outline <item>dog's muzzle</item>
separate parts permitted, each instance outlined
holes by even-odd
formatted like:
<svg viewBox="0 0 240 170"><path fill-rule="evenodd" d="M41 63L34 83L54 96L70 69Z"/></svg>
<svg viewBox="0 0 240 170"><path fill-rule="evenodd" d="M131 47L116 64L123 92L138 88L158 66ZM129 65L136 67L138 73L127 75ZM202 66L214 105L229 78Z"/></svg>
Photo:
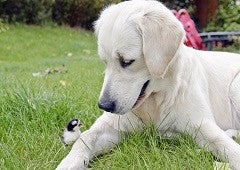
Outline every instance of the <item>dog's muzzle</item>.
<svg viewBox="0 0 240 170"><path fill-rule="evenodd" d="M116 105L115 101L100 100L98 103L98 107L103 110L107 112L109 112L114 113L116 109Z"/></svg>

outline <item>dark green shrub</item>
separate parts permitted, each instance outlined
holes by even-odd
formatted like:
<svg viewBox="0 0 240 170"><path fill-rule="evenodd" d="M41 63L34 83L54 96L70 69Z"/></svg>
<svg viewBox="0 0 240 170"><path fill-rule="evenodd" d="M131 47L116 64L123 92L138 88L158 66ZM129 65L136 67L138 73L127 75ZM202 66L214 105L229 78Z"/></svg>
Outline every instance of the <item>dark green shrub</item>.
<svg viewBox="0 0 240 170"><path fill-rule="evenodd" d="M217 13L214 18L212 18L208 25L206 29L206 31L240 31L240 6L236 4L235 0L219 0L219 8Z"/></svg>
<svg viewBox="0 0 240 170"><path fill-rule="evenodd" d="M173 9L177 10L177 11L181 9L185 9L191 14L193 13L195 8L194 1L195 0L180 0L182 1L178 0L157 0L165 4L169 9Z"/></svg>
<svg viewBox="0 0 240 170"><path fill-rule="evenodd" d="M195 23L195 25L199 31L200 26L199 25L198 20L194 14L196 9L196 7L194 3L194 0L157 0L159 1L166 5L169 9L174 10L180 11L178 10L182 9L186 9L188 12L191 18Z"/></svg>
<svg viewBox="0 0 240 170"><path fill-rule="evenodd" d="M51 20L51 11L52 5L54 2L54 0L0 0L0 18L8 22L23 22L29 24L39 24Z"/></svg>
<svg viewBox="0 0 240 170"><path fill-rule="evenodd" d="M53 20L59 23L60 24L67 24L71 26L71 27L76 26L78 26L86 28L91 28L92 26L92 22L96 20L98 16L101 9L105 6L112 3L117 3L121 1L119 0L55 0L55 2L53 6Z"/></svg>

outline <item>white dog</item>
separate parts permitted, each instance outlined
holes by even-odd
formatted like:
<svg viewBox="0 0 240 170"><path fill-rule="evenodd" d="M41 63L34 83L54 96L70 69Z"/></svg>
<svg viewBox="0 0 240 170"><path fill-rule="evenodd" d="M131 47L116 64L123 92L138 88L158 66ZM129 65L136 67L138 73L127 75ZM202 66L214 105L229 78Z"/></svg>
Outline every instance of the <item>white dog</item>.
<svg viewBox="0 0 240 170"><path fill-rule="evenodd" d="M240 127L240 55L222 52L211 52L195 50L184 45L185 33L182 25L166 7L157 1L143 1L135 0L123 2L109 7L102 12L100 17L95 26L95 32L98 39L98 49L99 55L106 65L106 69L104 81L99 102L99 107L105 111L103 115L99 117L89 130L82 133L80 137L74 144L71 151L61 162L57 169L84 169L92 157L105 152L109 150L118 144L120 139L118 131L131 133L134 129L142 130L144 126L149 123L153 123L160 132L169 135L180 133L186 133L193 137L196 143L201 147L206 146L211 151L229 160L230 164L233 169L240 169L240 145L235 142L231 137L236 136Z"/></svg>

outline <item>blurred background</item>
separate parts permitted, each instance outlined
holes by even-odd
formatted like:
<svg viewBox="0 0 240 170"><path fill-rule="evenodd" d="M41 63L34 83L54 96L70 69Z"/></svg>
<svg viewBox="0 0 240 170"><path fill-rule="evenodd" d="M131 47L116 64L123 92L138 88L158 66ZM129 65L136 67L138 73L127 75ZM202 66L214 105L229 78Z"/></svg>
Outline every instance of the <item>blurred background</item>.
<svg viewBox="0 0 240 170"><path fill-rule="evenodd" d="M99 12L103 8L109 4L114 3L118 3L122 0L0 0L0 17L3 22L15 23L38 24L45 24L51 22L55 22L53 23L68 25L72 27L82 27L87 29L91 29L93 21L97 19ZM240 0L161 0L165 5L171 9L180 10L178 9L185 8L190 13L191 17L195 22L199 31L240 31Z"/></svg>

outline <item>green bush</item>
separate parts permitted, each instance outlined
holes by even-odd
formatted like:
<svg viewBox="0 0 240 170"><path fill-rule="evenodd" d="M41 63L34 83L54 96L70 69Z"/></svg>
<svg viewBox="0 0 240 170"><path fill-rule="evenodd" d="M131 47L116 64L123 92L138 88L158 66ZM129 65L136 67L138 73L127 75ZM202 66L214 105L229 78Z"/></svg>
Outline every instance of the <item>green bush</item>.
<svg viewBox="0 0 240 170"><path fill-rule="evenodd" d="M0 0L0 18L7 22L21 22L29 24L39 24L51 20L52 12L51 14L52 5L54 2L54 0Z"/></svg>
<svg viewBox="0 0 240 170"><path fill-rule="evenodd" d="M60 24L67 24L71 26L71 27L76 26L85 27L83 28L88 28L88 29L92 27L92 22L96 20L98 16L101 9L105 6L112 3L117 3L121 1L119 0L55 0L55 2L53 6L53 20Z"/></svg>
<svg viewBox="0 0 240 170"><path fill-rule="evenodd" d="M240 6L236 4L235 0L219 0L219 8L217 13L210 21L206 29L206 31L240 31Z"/></svg>
<svg viewBox="0 0 240 170"><path fill-rule="evenodd" d="M174 9L178 11L178 10L182 9L186 9L188 12L188 13L192 14L193 13L195 9L194 0L180 0L182 1L178 0L158 0L163 3L170 9Z"/></svg>

